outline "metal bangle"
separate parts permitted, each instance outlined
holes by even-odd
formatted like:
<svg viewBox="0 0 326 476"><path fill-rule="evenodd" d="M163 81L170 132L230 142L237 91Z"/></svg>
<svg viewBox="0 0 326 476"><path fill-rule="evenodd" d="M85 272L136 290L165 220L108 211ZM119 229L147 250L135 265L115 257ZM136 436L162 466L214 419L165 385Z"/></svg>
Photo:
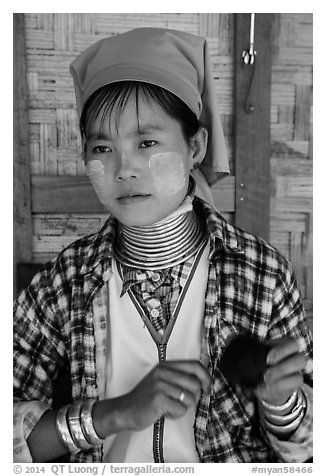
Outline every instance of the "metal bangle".
<svg viewBox="0 0 326 476"><path fill-rule="evenodd" d="M264 421L266 428L272 432L272 433L281 435L295 431L299 426L304 416L304 408L302 408L301 411L298 416L295 420L288 424L283 426L275 425L269 422L268 420L264 419Z"/></svg>
<svg viewBox="0 0 326 476"><path fill-rule="evenodd" d="M304 410L306 410L307 406L307 402L306 397L302 389L300 389L299 396L300 394L300 400L303 406Z"/></svg>
<svg viewBox="0 0 326 476"><path fill-rule="evenodd" d="M298 403L292 410L291 413L284 415L278 415L265 411L264 410L264 415L265 419L271 423L275 423L277 425L285 425L290 423L296 419L300 413L302 411L303 407L302 403Z"/></svg>
<svg viewBox="0 0 326 476"><path fill-rule="evenodd" d="M79 453L80 449L74 442L72 438L68 427L67 420L66 416L70 406L69 404L59 409L56 418L56 428L59 434L64 445L67 449L69 453L74 454Z"/></svg>
<svg viewBox="0 0 326 476"><path fill-rule="evenodd" d="M261 398L261 403L264 408L269 411L273 413L284 412L282 411L290 410L291 407L295 404L298 397L298 392L294 391L287 401L283 404L279 405L273 405L262 399Z"/></svg>
<svg viewBox="0 0 326 476"><path fill-rule="evenodd" d="M82 450L88 450L92 448L92 446L86 439L83 432L81 427L80 414L82 402L76 402L71 405L68 411L67 416L68 426L73 440L76 445Z"/></svg>
<svg viewBox="0 0 326 476"><path fill-rule="evenodd" d="M86 439L91 445L96 446L102 445L105 438L101 439L96 432L93 424L92 411L94 405L96 401L92 399L84 401L81 407L80 417L81 427Z"/></svg>

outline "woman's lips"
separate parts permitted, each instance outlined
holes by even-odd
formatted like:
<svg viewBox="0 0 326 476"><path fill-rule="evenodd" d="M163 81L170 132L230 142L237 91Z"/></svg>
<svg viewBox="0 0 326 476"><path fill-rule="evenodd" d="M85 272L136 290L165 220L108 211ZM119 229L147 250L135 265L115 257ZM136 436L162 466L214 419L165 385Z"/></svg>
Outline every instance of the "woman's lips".
<svg viewBox="0 0 326 476"><path fill-rule="evenodd" d="M140 203L147 200L150 196L151 195L139 194L134 194L136 195L131 195L123 196L118 198L119 203L122 204L126 205L131 204Z"/></svg>

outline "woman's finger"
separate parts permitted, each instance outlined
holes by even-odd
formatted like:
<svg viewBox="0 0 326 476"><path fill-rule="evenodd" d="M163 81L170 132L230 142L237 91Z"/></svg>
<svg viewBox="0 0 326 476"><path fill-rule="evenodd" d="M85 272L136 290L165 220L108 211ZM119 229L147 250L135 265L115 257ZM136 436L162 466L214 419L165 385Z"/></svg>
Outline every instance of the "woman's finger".
<svg viewBox="0 0 326 476"><path fill-rule="evenodd" d="M161 371L157 377L158 384L165 383L166 385L170 385L177 389L184 389L190 394L196 396L200 393L202 388L202 384L198 378L194 375L185 373L176 369L172 369L164 369L164 371Z"/></svg>
<svg viewBox="0 0 326 476"><path fill-rule="evenodd" d="M267 365L274 365L291 355L295 354L299 352L299 346L297 341L293 339L288 339L284 340L277 341L275 346L272 347L267 356ZM271 345L274 345L272 341Z"/></svg>
<svg viewBox="0 0 326 476"><path fill-rule="evenodd" d="M203 365L200 361L194 360L177 360L173 361L165 361L165 367L177 370L181 372L185 375L196 377L200 382L201 386L205 392L207 392L211 383L211 377L207 369Z"/></svg>
<svg viewBox="0 0 326 476"><path fill-rule="evenodd" d="M200 387L199 385L193 389L189 389L189 387L182 386L182 383L177 384L173 384L172 382L161 381L156 384L155 390L160 393L162 393L167 397L180 403L187 408L195 403L200 391Z"/></svg>
<svg viewBox="0 0 326 476"><path fill-rule="evenodd" d="M268 383L272 383L282 379L287 376L298 372L302 372L306 366L306 357L302 354L295 354L281 361L275 365L268 367L264 375L264 382Z"/></svg>
<svg viewBox="0 0 326 476"><path fill-rule="evenodd" d="M298 373L290 375L285 378L280 380L275 383L271 384L269 383L260 385L255 392L258 397L267 401L276 404L280 404L284 403L293 392L302 386L303 382L302 374Z"/></svg>

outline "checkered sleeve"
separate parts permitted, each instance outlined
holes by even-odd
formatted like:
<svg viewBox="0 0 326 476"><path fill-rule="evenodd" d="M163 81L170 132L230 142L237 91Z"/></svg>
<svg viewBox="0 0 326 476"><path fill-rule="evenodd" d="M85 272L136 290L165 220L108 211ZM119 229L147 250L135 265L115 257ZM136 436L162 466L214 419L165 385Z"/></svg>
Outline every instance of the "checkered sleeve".
<svg viewBox="0 0 326 476"><path fill-rule="evenodd" d="M33 462L31 454L27 443L27 439L33 429L45 411L49 409L48 405L39 401L33 402L20 402L14 403L13 410L13 434L14 438L13 451L13 461L25 463Z"/></svg>
<svg viewBox="0 0 326 476"><path fill-rule="evenodd" d="M24 290L16 300L14 304L14 326L13 335L14 339L13 354L14 414L14 456L17 461L31 461L26 441L28 436L46 409L51 408L52 390L52 383L56 378L58 370L63 365L65 352L65 348L59 323L60 309L58 302L62 293L59 275L53 277L49 268L36 275L29 287Z"/></svg>
<svg viewBox="0 0 326 476"><path fill-rule="evenodd" d="M274 291L274 303L268 338L272 340L282 338L294 338L298 342L300 350L305 356L307 360L306 368L303 375L304 379L303 390L306 398L307 404L306 414L299 427L291 436L289 440L285 441L278 440L275 436L268 432L266 432L268 439L274 450L280 454L285 462L302 462L312 457L312 416L313 418L312 399L312 337L305 317L305 313L297 283L291 266L284 257L278 270L278 281Z"/></svg>
<svg viewBox="0 0 326 476"><path fill-rule="evenodd" d="M313 369L312 362L312 336L306 320L305 312L297 282L292 268L290 264L286 259L281 257L280 264L278 271L278 277L274 292L274 300L271 320L267 338L271 340L282 338L293 338L298 342L300 351L305 355L307 362L306 368L304 374L304 380L308 385L312 386Z"/></svg>

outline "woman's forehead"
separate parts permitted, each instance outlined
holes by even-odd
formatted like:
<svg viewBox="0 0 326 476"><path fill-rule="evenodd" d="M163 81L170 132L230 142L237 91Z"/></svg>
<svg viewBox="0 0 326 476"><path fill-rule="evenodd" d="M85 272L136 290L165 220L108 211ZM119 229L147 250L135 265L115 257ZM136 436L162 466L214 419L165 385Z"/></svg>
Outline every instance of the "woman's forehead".
<svg viewBox="0 0 326 476"><path fill-rule="evenodd" d="M152 131L164 131L172 119L154 99L146 96L141 92L137 99L133 92L123 104L116 102L110 108L103 104L96 114L88 121L87 128L87 137L101 134L104 132L112 134L117 133L121 130L139 135L140 134L145 134Z"/></svg>

